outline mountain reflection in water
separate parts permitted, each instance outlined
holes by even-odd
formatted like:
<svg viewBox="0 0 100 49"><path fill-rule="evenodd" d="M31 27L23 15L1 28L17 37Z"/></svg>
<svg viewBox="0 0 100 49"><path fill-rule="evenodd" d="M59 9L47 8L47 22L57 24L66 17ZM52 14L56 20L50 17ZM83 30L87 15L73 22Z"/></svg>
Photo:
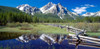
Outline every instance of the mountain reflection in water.
<svg viewBox="0 0 100 49"><path fill-rule="evenodd" d="M18 34L19 35L15 34L18 36L13 36L15 35L12 36L8 34L6 35L8 36L5 36L4 35L0 36L0 40L1 38L0 43L0 48L3 49L9 48L10 49L75 49L75 45L69 44L71 37L70 38L66 35L58 34L26 34L22 35ZM83 46L79 46L78 49L100 49L100 48L90 47ZM8 40L6 40L4 39L3 41L3 38L7 38L6 37L15 37L13 38L8 38ZM1 37L3 36L4 36L5 37Z"/></svg>
<svg viewBox="0 0 100 49"><path fill-rule="evenodd" d="M31 35L23 35L15 39L21 42L27 43L31 40L33 40L40 39L44 41L50 45L55 44L56 43L61 44L62 41L67 40L67 35L63 35L51 34L45 34L39 35L35 35L29 34Z"/></svg>

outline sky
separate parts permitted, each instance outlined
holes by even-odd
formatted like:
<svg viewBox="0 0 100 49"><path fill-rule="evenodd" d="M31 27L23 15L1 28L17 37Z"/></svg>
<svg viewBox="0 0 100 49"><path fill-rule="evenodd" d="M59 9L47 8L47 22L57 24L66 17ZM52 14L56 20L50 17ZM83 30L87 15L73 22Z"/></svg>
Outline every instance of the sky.
<svg viewBox="0 0 100 49"><path fill-rule="evenodd" d="M55 4L61 3L62 6L66 7L69 11L78 13L79 14L83 14L89 12L96 12L100 11L100 0L0 0L0 6L5 6L12 7L16 7L23 4L29 4L31 6L40 8L45 5L49 2L51 2Z"/></svg>

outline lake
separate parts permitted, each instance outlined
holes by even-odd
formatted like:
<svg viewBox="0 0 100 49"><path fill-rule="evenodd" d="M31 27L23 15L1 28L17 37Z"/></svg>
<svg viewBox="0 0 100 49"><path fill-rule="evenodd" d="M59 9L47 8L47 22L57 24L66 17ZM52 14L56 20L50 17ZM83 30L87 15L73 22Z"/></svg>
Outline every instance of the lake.
<svg viewBox="0 0 100 49"><path fill-rule="evenodd" d="M16 34L7 33L5 36L4 33L1 33L0 36L1 34L0 39L0 49L75 49L75 45L71 44L70 45L67 37L67 35L59 34L18 34L14 33ZM79 44L78 49L100 49L100 48L85 46L80 45Z"/></svg>

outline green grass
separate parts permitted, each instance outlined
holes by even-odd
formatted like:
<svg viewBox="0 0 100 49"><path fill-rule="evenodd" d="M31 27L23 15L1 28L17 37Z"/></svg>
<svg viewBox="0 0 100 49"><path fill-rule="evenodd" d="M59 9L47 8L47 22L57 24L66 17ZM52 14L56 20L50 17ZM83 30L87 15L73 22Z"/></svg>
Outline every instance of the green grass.
<svg viewBox="0 0 100 49"><path fill-rule="evenodd" d="M11 24L11 25L3 27L0 27L0 32L15 32L20 33L18 32L25 33L46 33L59 34L68 34L69 32L68 33L64 27L64 29L58 28L60 27L55 27L47 25L46 25L39 23L32 24L34 23L30 24L25 25L27 24L25 24L21 26L15 26ZM19 28L34 28L30 30L22 30ZM18 23L18 25L19 25L19 24ZM30 26L27 26L28 25ZM15 27L12 27L13 26Z"/></svg>
<svg viewBox="0 0 100 49"><path fill-rule="evenodd" d="M21 30L18 28L14 28L7 27L0 29L0 32L30 32L30 30Z"/></svg>
<svg viewBox="0 0 100 49"><path fill-rule="evenodd" d="M62 29L58 27L48 26L50 25L44 25L44 24L48 24L48 23L41 24L43 23L29 23L31 24L27 23L12 23L7 26L1 27L0 28L0 32L11 32L24 33L47 33L51 34L49 33L56 34L69 34L71 32L69 32L64 28ZM100 36L100 32L88 32L86 33L90 36ZM75 26L77 24L75 23L50 23L50 24L54 24L67 25L69 24L71 26ZM26 28L24 29L29 28L33 28L30 30L22 30L19 28ZM15 24L17 25L14 25Z"/></svg>
<svg viewBox="0 0 100 49"><path fill-rule="evenodd" d="M87 32L87 35L92 36L100 36L100 32Z"/></svg>
<svg viewBox="0 0 100 49"><path fill-rule="evenodd" d="M64 29L58 28L60 27L55 27L47 25L39 24L35 24L34 27L36 29L41 33L47 33L60 34L68 34L69 32L68 33L64 27Z"/></svg>
<svg viewBox="0 0 100 49"><path fill-rule="evenodd" d="M33 29L34 28L32 24L24 23L9 23L11 24L7 24L7 26L0 26L0 32L8 32L13 33L11 32L16 33L31 33ZM28 29L29 27L29 31ZM21 29L22 28L24 29ZM30 28L31 28L31 29L30 30ZM26 29L28 30L25 30Z"/></svg>

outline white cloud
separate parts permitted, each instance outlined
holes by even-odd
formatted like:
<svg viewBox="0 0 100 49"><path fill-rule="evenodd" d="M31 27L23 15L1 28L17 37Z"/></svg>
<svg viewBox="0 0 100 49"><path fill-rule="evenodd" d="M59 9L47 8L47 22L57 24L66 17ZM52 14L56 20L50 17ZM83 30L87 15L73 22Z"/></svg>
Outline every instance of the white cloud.
<svg viewBox="0 0 100 49"><path fill-rule="evenodd" d="M73 11L79 14L83 13L81 12L86 12L87 7L77 7L74 9L72 9Z"/></svg>
<svg viewBox="0 0 100 49"><path fill-rule="evenodd" d="M86 4L80 6L91 7L96 7L94 5Z"/></svg>
<svg viewBox="0 0 100 49"><path fill-rule="evenodd" d="M81 13L88 11L85 9L92 7L96 7L94 5L86 4L85 5L81 5L81 7L77 7L74 9L72 9L73 11L79 14L83 14Z"/></svg>

